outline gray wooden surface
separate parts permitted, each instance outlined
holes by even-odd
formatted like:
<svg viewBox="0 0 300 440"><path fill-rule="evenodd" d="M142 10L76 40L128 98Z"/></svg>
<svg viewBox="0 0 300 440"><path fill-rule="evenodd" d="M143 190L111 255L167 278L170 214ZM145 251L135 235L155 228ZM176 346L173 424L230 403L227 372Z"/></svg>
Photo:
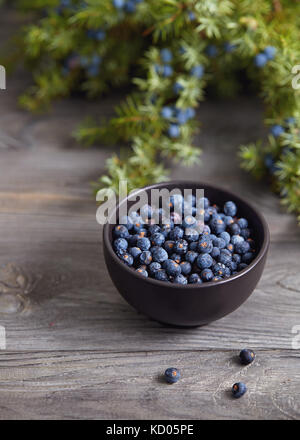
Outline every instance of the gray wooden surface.
<svg viewBox="0 0 300 440"><path fill-rule="evenodd" d="M19 109L15 100L28 81L18 74L8 80L7 90L0 93L0 324L6 328L7 348L0 351L0 419L89 419L114 418L215 419L300 419L300 350L292 349L292 327L300 324L300 316L299 231L294 217L282 211L277 197L271 194L265 184L256 182L239 168L236 153L237 145L251 141L264 132L262 122L263 110L258 100L242 98L232 102L209 102L202 104L198 114L204 128L195 143L204 147L203 166L189 169L174 166L171 177L205 180L239 192L261 210L269 223L272 242L266 269L256 291L245 304L232 314L206 327L181 330L163 326L135 312L120 296L110 280L103 261L101 230L95 219L96 207L89 184L103 172L105 159L112 153L112 148L99 147L84 149L75 143L70 134L86 114L109 115L120 95L92 103L76 100L58 103L49 115L33 116ZM183 380L171 387L162 382L161 373L169 366L176 366L182 370ZM241 368L235 357L242 347L252 347L258 355L253 365ZM235 401L230 397L229 388L238 379L247 383L249 391L242 399Z"/></svg>

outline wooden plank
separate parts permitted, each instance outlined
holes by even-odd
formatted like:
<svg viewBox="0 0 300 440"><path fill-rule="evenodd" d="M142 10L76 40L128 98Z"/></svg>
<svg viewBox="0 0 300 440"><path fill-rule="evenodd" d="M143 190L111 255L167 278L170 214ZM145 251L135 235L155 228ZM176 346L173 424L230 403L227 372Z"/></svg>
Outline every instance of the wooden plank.
<svg viewBox="0 0 300 440"><path fill-rule="evenodd" d="M164 352L103 353L98 351L70 352L61 351L49 353L41 352L21 352L5 353L1 355L0 383L0 419L188 419L300 419L299 395L300 391L299 352L293 351L276 351L258 350L255 362L249 366L243 367L237 362L237 351L187 351L181 352L176 351ZM161 376L168 366L175 366L182 371L182 379L177 384L167 385ZM232 384L238 381L246 382L248 392L241 399L233 399L230 392Z"/></svg>
<svg viewBox="0 0 300 440"><path fill-rule="evenodd" d="M254 293L245 304L232 314L210 325L201 328L181 330L163 326L137 313L122 299L112 284L104 264L100 243L90 235L96 243L88 243L79 237L75 239L57 236L53 243L47 235L43 239L39 232L34 239L34 226L28 237L32 238L31 243L18 242L18 236L12 241L2 243L2 255L0 263L11 261L19 265L21 270L0 271L0 280L6 288L4 296L0 296L1 324L7 328L7 350L29 350L92 349L114 351L144 350L205 349L239 348L248 344L255 347L291 349L292 327L300 324L300 312L298 244L274 243L271 247L270 256L262 279ZM15 288L20 273L26 280L23 287ZM85 226L79 221L77 225L78 229ZM284 262L281 255L285 255Z"/></svg>
<svg viewBox="0 0 300 440"><path fill-rule="evenodd" d="M266 217L270 228L272 243L266 269L256 291L244 305L232 314L208 326L195 329L177 329L163 326L135 312L119 295L108 276L103 260L101 231L95 220L96 207L89 183L104 172L106 159L119 146L84 149L75 142L71 135L85 115L106 116L112 114L113 107L123 97L119 94L89 103L80 99L66 100L55 105L51 113L38 116L31 115L17 108L17 97L25 88L28 78L19 72L14 78L8 78L8 89L0 95L0 242L0 324L6 327L7 351L0 351L0 418L95 418L160 418L171 419L194 418L237 418L246 419L299 418L299 350L292 350L293 326L300 325L299 229L294 216L285 213L265 182L256 182L238 167L237 147L264 135L263 110L257 98L240 98L235 101L212 101L201 104L197 116L203 127L194 144L203 146L202 167L183 168L179 165L172 168L172 178L208 181L240 193L257 207ZM257 362L243 369L235 360L236 353L245 346L253 347L258 353ZM161 380L162 370L172 365L182 368L183 380L174 386L167 386ZM229 388L237 379L247 382L249 392L239 402L230 398ZM17 22L11 13L0 27L2 36Z"/></svg>
<svg viewBox="0 0 300 440"><path fill-rule="evenodd" d="M25 145L23 150L11 148L1 152L1 164L4 170L0 175L0 200L1 212L23 212L27 215L31 212L37 213L37 203L39 213L57 212L61 215L70 213L64 211L64 203L71 205L66 199L71 196L77 198L77 203L73 202L74 214L79 211L86 214L91 228L96 229L96 224L91 216L92 210L96 210L91 190L90 183L98 178L104 172L106 159L111 155L112 150L107 148L95 149L84 149L79 147L71 137L71 133L82 120L82 110L80 101L68 101L62 105L56 106L54 114L29 119L20 112L14 110L16 96L12 95L8 103L9 119L6 114L0 117L0 132L13 137L9 144ZM242 143L246 143L253 139L253 123L260 115L256 100L242 101L215 106L210 103L202 104L198 117L203 123L203 133L196 139L195 143L204 147L203 159L204 166L187 169L179 166L173 168L172 177L181 179L202 180L219 185L235 191L238 186L240 193L252 203L265 215L269 225L273 241L292 241L300 238L300 233L294 216L286 214L280 206L278 197L270 192L266 182L257 182L240 169L236 155L238 146ZM232 131L231 137L221 138L218 133L226 122L230 126L231 119L240 123L240 105L245 109L241 131ZM102 115L111 113L113 104L110 100L101 104ZM216 133L209 131L212 115L216 120L214 127ZM86 113L93 113L94 106L85 104ZM13 127L13 133L6 131Z"/></svg>

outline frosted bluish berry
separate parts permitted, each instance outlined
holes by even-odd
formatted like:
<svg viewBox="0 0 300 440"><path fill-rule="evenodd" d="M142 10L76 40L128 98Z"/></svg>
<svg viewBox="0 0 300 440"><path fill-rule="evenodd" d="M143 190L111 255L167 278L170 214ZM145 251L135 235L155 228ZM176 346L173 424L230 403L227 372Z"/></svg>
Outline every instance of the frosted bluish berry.
<svg viewBox="0 0 300 440"><path fill-rule="evenodd" d="M167 369L166 370L164 375L165 377L165 379L167 382L172 384L177 382L180 380L181 376L181 375L180 371L177 368L171 367Z"/></svg>
<svg viewBox="0 0 300 440"><path fill-rule="evenodd" d="M259 53L261 54L257 54L254 59L254 63L256 67L260 68L264 67L268 60L267 56L263 53Z"/></svg>
<svg viewBox="0 0 300 440"><path fill-rule="evenodd" d="M242 382L237 382L239 383L235 383L232 387L232 393L233 397L238 398L239 398L245 394L247 390L247 389L246 385Z"/></svg>
<svg viewBox="0 0 300 440"><path fill-rule="evenodd" d="M198 66L194 66L191 70L191 75L194 76L199 79L203 77L204 71L204 69L202 65L196 65Z"/></svg>
<svg viewBox="0 0 300 440"><path fill-rule="evenodd" d="M275 47L271 46L267 46L264 50L264 54L265 54L268 60L272 60L275 57L277 50Z"/></svg>
<svg viewBox="0 0 300 440"><path fill-rule="evenodd" d="M279 137L283 132L284 134L284 128L280 125L278 124L276 124L272 126L270 130L271 134L275 137Z"/></svg>

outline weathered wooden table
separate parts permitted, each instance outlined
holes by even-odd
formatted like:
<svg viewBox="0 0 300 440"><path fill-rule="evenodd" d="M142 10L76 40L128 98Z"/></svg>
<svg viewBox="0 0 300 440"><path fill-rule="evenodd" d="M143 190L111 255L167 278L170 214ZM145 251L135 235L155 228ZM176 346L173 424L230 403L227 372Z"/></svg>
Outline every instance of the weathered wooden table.
<svg viewBox="0 0 300 440"><path fill-rule="evenodd" d="M110 114L119 97L89 104L79 100L67 101L56 105L52 113L36 117L17 108L16 99L24 87L24 79L9 79L7 90L0 95L0 241L1 245L0 270L0 324L6 328L6 349L0 351L0 419L99 419L103 418L224 419L297 419L300 415L300 353L293 331L300 330L300 300L300 233L295 218L282 212L277 197L271 194L265 184L255 182L239 168L236 156L237 145L251 141L263 134L261 104L256 100L243 98L232 102L210 102L202 104L198 116L203 123L203 131L196 142L204 147L203 160L204 166L191 169L173 168L172 177L205 180L239 192L263 212L270 226L272 242L266 269L256 291L242 307L230 315L206 327L180 330L162 326L135 312L120 296L110 280L103 259L100 228L95 219L96 207L89 184L103 172L105 159L111 154L111 149L106 147L85 149L75 143L70 134L87 113ZM183 379L175 386L166 386L159 377L168 365L182 369ZM241 368L235 357L243 346L256 350L257 358L253 365ZM230 396L231 385L239 379L247 383L249 391L242 399L234 401Z"/></svg>

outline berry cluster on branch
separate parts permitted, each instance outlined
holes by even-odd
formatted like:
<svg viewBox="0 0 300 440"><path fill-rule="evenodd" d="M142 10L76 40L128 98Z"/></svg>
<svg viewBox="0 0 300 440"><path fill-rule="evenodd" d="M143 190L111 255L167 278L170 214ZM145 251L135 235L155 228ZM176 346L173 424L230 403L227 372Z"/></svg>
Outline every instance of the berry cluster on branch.
<svg viewBox="0 0 300 440"><path fill-rule="evenodd" d="M131 82L136 88L116 110L116 115L108 121L85 121L74 134L79 141L90 144L100 141L129 143L131 148L127 148L119 156L115 155L108 160L106 176L101 176L96 186L118 189L119 179L127 179L130 189L166 179L170 160L188 165L198 163L201 150L193 145L193 137L200 124L195 119L195 111L208 89L225 96L231 96L239 92L241 72L262 98L265 105L265 122L269 130L268 138L240 148L241 166L258 177L268 176L287 207L300 216L300 144L299 130L300 90L292 87L292 67L300 63L300 44L298 36L300 21L300 3L292 0L94 0L18 0L19 6L28 11L36 10L37 20L23 30L22 49L26 63L33 72L34 84L20 99L23 106L33 111L48 105L54 98L69 95L80 90L90 97L98 96L110 89Z"/></svg>

